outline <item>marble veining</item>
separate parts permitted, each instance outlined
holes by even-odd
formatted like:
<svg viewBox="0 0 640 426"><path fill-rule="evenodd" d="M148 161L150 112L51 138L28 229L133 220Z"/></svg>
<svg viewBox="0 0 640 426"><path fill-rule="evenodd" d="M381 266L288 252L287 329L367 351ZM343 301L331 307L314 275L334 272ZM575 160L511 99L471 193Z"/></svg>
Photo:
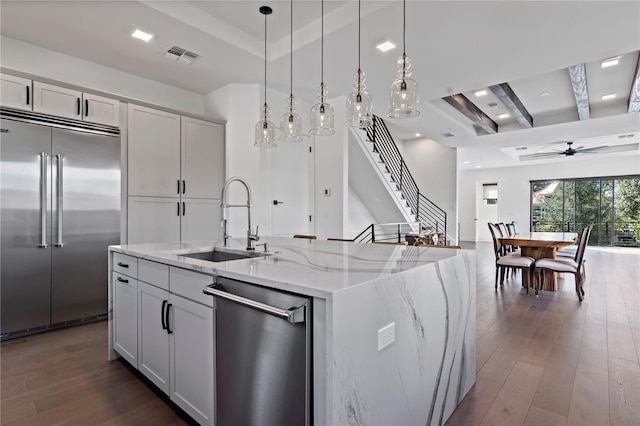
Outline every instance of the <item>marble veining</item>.
<svg viewBox="0 0 640 426"><path fill-rule="evenodd" d="M439 425L444 423L475 382L475 260L473 253L467 253L432 264L423 265L374 281L368 286L351 287L333 295L333 313L335 323L349 325L333 329L333 354L335 375L341 379L333 382L333 397L341 402L333 406L333 423L362 425L381 424L416 424ZM376 331L391 322L395 322L396 341L380 351L376 350ZM355 400L368 409L359 411L359 416L352 415Z"/></svg>

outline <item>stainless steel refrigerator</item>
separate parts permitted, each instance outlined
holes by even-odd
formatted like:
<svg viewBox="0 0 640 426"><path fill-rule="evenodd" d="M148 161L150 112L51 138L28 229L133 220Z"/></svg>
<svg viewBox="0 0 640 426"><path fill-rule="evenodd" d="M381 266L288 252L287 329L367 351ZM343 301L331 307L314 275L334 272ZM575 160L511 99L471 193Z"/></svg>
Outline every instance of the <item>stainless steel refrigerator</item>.
<svg viewBox="0 0 640 426"><path fill-rule="evenodd" d="M0 219L1 225L0 324L2 340L65 325L107 318L107 246L120 243L120 189L121 181L119 129L35 113L2 108L0 112Z"/></svg>

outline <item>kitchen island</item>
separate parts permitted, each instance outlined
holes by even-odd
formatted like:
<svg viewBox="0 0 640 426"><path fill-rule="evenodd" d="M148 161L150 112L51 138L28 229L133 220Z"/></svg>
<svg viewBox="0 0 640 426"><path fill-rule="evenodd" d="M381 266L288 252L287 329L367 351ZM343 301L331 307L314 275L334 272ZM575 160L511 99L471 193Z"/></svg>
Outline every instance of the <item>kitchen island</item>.
<svg viewBox="0 0 640 426"><path fill-rule="evenodd" d="M154 265L171 269L171 278L193 273L183 281L192 283L191 298L216 309L211 297L202 293L207 284L221 277L309 297L312 308L309 320L311 329L310 412L314 424L443 424L475 383L475 252L463 250L267 237L269 255L213 263L184 255L222 248L222 241L200 241L185 243L110 246L110 307L109 356L111 360L121 355L133 364L142 364L135 349L128 351L117 344L115 321L119 303L131 302L114 294L114 283L128 279L118 271L116 256L138 261L137 272L155 270ZM245 240L231 239L228 247L243 252ZM216 414L200 418L192 414L200 423L213 423ZM207 346L211 340L213 354L214 336L198 336ZM215 361L212 355L211 369L215 369Z"/></svg>

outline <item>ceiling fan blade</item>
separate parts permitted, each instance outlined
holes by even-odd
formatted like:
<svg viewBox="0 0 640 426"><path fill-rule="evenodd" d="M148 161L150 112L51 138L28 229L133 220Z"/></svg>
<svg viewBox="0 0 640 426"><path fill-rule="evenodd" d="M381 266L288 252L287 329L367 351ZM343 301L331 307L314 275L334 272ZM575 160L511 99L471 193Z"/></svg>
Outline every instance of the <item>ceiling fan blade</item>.
<svg viewBox="0 0 640 426"><path fill-rule="evenodd" d="M583 149L579 149L578 152L581 153L589 153L594 152L605 151L611 147L609 146L597 146L599 147L595 147Z"/></svg>
<svg viewBox="0 0 640 426"><path fill-rule="evenodd" d="M573 148L574 150L579 151L583 149L584 147L585 146L581 146Z"/></svg>
<svg viewBox="0 0 640 426"><path fill-rule="evenodd" d="M559 155L564 155L564 152L560 151L556 152L545 152L532 154L532 157L538 158L553 157Z"/></svg>

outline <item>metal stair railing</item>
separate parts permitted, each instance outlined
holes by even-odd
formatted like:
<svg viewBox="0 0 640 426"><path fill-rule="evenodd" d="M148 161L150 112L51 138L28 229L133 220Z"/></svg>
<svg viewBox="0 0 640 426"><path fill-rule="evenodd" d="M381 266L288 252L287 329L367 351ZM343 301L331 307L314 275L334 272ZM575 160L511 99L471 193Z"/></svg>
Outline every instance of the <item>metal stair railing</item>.
<svg viewBox="0 0 640 426"><path fill-rule="evenodd" d="M421 222L437 233L442 232L447 240L446 212L421 193L393 139L384 121L380 117L373 115L373 125L365 129L368 141L374 143L374 152L378 153L397 188L401 193L417 222Z"/></svg>

